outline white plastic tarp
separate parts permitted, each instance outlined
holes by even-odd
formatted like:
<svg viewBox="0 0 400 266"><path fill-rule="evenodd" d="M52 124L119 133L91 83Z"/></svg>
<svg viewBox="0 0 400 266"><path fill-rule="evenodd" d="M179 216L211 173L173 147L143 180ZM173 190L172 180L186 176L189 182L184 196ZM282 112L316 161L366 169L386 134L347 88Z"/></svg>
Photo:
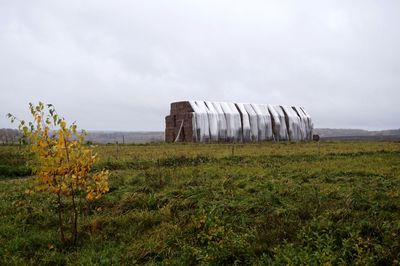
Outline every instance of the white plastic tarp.
<svg viewBox="0 0 400 266"><path fill-rule="evenodd" d="M256 104L252 104L253 108L254 109L256 113L258 118L259 134L259 140L272 140L273 138L272 126L271 117L266 106L264 105Z"/></svg>
<svg viewBox="0 0 400 266"><path fill-rule="evenodd" d="M268 112L269 112L271 117L272 129L274 140L279 141L280 139L280 131L281 123L279 117L279 115L272 106L268 105L264 105L264 106Z"/></svg>
<svg viewBox="0 0 400 266"><path fill-rule="evenodd" d="M225 114L226 121L227 125L227 141L235 141L237 137L236 135L236 131L238 128L238 126L236 120L235 110L233 110L229 104L225 102L221 102L220 104ZM238 115L240 116L239 112Z"/></svg>
<svg viewBox="0 0 400 266"><path fill-rule="evenodd" d="M307 119L307 140L312 140L313 128L313 123L311 118L308 113L307 113L303 107L298 107L303 113Z"/></svg>
<svg viewBox="0 0 400 266"><path fill-rule="evenodd" d="M219 140L224 141L227 139L227 124L224 111L223 110L220 103L218 102L207 102L208 107L209 106L212 104L216 113L217 113L218 117L218 124L219 136Z"/></svg>
<svg viewBox="0 0 400 266"><path fill-rule="evenodd" d="M206 111L207 110L205 110L197 105L196 101L189 101L189 102L191 106L194 111L194 118L196 121L195 125L196 125L195 131L196 129L197 140L201 142L210 140L209 125L208 115Z"/></svg>
<svg viewBox="0 0 400 266"><path fill-rule="evenodd" d="M288 123L289 128L288 129L289 136L289 140L294 141L303 139L302 138L301 125L300 118L294 110L290 107L285 106L281 106L281 107L284 111L285 112Z"/></svg>
<svg viewBox="0 0 400 266"><path fill-rule="evenodd" d="M213 141L218 141L218 117L217 113L213 110L212 110L207 106L206 102L202 101L196 101L196 104L206 112L207 114L209 126L209 130L210 140Z"/></svg>
<svg viewBox="0 0 400 266"><path fill-rule="evenodd" d="M301 138L300 140L304 140L308 139L308 122L307 118L300 108L298 107L293 106L292 108L297 114L300 119Z"/></svg>
<svg viewBox="0 0 400 266"><path fill-rule="evenodd" d="M271 110L272 108L278 115L278 116L280 123L279 140L289 140L288 127L286 121L286 119L285 114L280 106L271 106Z"/></svg>
<svg viewBox="0 0 400 266"><path fill-rule="evenodd" d="M251 132L249 116L243 104L242 103L239 103L235 104L237 108L240 112L241 116L242 128L242 140L246 142L249 141L251 141Z"/></svg>
<svg viewBox="0 0 400 266"><path fill-rule="evenodd" d="M242 126L240 114L237 108L234 103L232 103L228 102L227 104L229 107L232 113L233 117L234 131L233 129L234 133L233 141L237 142L242 140Z"/></svg>
<svg viewBox="0 0 400 266"><path fill-rule="evenodd" d="M192 112L192 130L193 134L192 136L192 140L195 142L199 141L199 139L197 127L197 121L198 117L196 113L194 112Z"/></svg>
<svg viewBox="0 0 400 266"><path fill-rule="evenodd" d="M251 140L253 141L257 141L258 139L258 118L256 113L251 105L252 104L244 104L245 109L247 112L249 116L250 122L251 136Z"/></svg>
<svg viewBox="0 0 400 266"><path fill-rule="evenodd" d="M250 104L202 101L189 101L193 111L193 118L192 122L193 130L193 140L202 142L211 141L254 141L269 140L273 139L278 140L311 140L312 136L313 124L311 118L302 107L275 106L259 104Z"/></svg>

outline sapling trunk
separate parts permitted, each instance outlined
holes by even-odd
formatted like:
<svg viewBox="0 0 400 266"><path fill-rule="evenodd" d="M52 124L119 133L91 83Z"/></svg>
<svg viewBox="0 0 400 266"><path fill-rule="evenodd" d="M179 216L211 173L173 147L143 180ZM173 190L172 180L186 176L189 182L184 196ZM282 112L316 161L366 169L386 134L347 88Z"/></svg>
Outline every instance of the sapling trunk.
<svg viewBox="0 0 400 266"><path fill-rule="evenodd" d="M73 244L75 245L77 241L78 229L77 230L78 224L78 213L75 200L75 192L73 189L72 196L72 202L74 214L73 229Z"/></svg>
<svg viewBox="0 0 400 266"><path fill-rule="evenodd" d="M75 245L77 241L78 229L78 213L75 200L75 192L74 185L75 184L71 183L71 189L72 205L74 214L73 225L73 244ZM70 161L68 148L67 141L66 137L64 135L64 144L68 166L70 166Z"/></svg>
<svg viewBox="0 0 400 266"><path fill-rule="evenodd" d="M62 214L61 197L60 192L58 192L57 195L57 199L58 207L57 205L58 215L59 224L60 234L61 241L64 245L65 242L65 240L64 229L62 219Z"/></svg>

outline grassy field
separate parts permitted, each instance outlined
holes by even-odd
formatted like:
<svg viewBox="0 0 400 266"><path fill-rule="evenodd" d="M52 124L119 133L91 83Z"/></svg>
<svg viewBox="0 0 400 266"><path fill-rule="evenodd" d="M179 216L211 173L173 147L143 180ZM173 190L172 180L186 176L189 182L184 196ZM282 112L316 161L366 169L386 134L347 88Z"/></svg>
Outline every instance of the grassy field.
<svg viewBox="0 0 400 266"><path fill-rule="evenodd" d="M399 265L400 252L400 142L322 142L318 147L316 143L269 143L238 145L224 144L157 144L120 146L104 145L96 147L101 159L95 167L111 169L110 192L92 205L89 213L84 214L80 223L80 240L76 247L62 246L58 240L56 213L52 209L53 198L37 194L30 196L24 194L31 181L31 170L25 163L30 159L15 146L0 146L0 265L61 265L204 264L217 265L221 264L296 265L306 264L349 265ZM31 200L32 204L23 204Z"/></svg>

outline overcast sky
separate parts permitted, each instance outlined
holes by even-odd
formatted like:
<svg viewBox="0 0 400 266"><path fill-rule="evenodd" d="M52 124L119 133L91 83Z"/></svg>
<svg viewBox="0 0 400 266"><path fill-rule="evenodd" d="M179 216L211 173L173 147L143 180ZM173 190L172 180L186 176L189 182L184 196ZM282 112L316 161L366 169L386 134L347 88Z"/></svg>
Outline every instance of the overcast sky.
<svg viewBox="0 0 400 266"><path fill-rule="evenodd" d="M27 117L27 103L41 101L54 104L60 113L70 120L76 120L81 128L92 130L163 130L170 102L184 100L206 100L261 103L304 106L313 118L315 127L379 129L400 128L400 0L372 1L233 1L204 0L170 1L70 1L36 1L0 0L0 127L11 127L4 115L9 112L23 118Z"/></svg>

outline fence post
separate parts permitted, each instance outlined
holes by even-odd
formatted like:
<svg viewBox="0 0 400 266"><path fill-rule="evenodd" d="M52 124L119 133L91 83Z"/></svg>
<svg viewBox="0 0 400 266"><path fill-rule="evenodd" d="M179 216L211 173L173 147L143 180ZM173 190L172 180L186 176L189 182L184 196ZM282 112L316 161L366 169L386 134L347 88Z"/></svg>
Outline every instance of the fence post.
<svg viewBox="0 0 400 266"><path fill-rule="evenodd" d="M117 140L116 143L116 149L117 155L116 156L118 161L119 159L119 144Z"/></svg>

